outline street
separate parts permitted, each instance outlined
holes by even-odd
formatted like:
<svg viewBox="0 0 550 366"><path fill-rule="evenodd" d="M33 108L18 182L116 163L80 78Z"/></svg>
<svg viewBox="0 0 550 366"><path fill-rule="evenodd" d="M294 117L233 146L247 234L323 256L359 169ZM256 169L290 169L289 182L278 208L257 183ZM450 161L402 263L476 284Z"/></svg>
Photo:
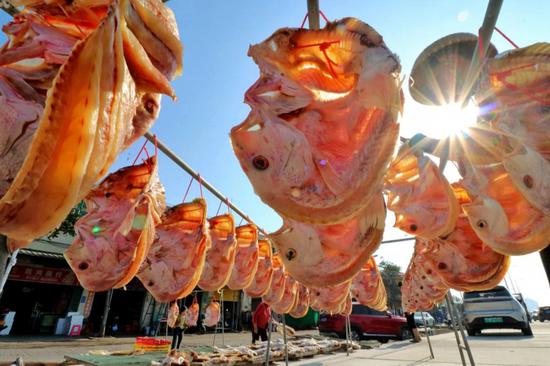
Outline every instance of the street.
<svg viewBox="0 0 550 366"><path fill-rule="evenodd" d="M311 366L330 365L378 365L382 366L397 365L421 365L428 364L441 365L460 365L461 363L453 332L431 336L435 359L430 361L428 345L424 336L422 343L413 344L408 341L391 342L378 348L356 351L348 357L343 353L315 357L291 363L295 365ZM538 366L548 365L550 358L550 323L532 323L534 337L525 337L519 331L497 330L487 331L482 336L468 337L476 365L483 366L505 365ZM0 362L13 361L18 356L22 356L25 361L62 361L64 355L85 353L91 350L128 350L132 348L134 338L74 339L47 337L41 338L37 337L29 338L12 337L0 339ZM213 335L188 335L184 337L184 345L212 345ZM247 344L250 340L250 334L246 333L233 334L225 334L225 342L232 345ZM221 344L221 335L217 334L217 344ZM313 332L297 332L302 335ZM274 338L280 338L279 334L274 334Z"/></svg>

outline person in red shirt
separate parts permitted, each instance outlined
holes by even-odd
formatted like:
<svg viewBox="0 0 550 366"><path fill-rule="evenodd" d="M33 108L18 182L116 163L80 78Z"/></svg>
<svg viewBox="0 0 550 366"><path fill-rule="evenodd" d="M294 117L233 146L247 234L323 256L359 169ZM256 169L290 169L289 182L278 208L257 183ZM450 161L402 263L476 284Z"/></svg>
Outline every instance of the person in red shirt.
<svg viewBox="0 0 550 366"><path fill-rule="evenodd" d="M271 315L271 310L268 304L261 302L257 307L252 317L253 328L252 331L252 343L254 343L258 340L267 341L267 329L269 324L269 320Z"/></svg>

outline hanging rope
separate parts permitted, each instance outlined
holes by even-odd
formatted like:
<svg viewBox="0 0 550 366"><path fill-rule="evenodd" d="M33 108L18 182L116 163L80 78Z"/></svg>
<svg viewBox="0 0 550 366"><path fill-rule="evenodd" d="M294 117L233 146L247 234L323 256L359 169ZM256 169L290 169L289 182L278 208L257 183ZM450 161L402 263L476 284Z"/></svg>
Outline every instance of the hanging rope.
<svg viewBox="0 0 550 366"><path fill-rule="evenodd" d="M188 185L185 193L183 198L183 202L185 202L188 194L191 187L191 185L194 179L192 176L191 178Z"/></svg>
<svg viewBox="0 0 550 366"><path fill-rule="evenodd" d="M520 47L514 42L504 33L498 28L495 25L494 29L504 38L505 38L513 47L518 48Z"/></svg>
<svg viewBox="0 0 550 366"><path fill-rule="evenodd" d="M148 142L148 140L145 140L145 141L140 149L137 154L132 164L133 165L135 165L139 158L143 152L145 149L146 151L146 146ZM148 152L147 155L148 157Z"/></svg>

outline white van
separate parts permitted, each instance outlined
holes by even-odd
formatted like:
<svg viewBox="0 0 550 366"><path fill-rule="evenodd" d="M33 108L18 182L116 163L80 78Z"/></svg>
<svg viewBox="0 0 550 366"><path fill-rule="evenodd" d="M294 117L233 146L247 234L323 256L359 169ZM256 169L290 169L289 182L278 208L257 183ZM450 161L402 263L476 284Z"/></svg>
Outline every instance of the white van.
<svg viewBox="0 0 550 366"><path fill-rule="evenodd" d="M479 333L484 329L520 329L524 334L529 336L533 335L525 309L518 300L514 298L506 288L502 286L498 286L490 290L469 292L464 292L464 320L468 335L473 336Z"/></svg>

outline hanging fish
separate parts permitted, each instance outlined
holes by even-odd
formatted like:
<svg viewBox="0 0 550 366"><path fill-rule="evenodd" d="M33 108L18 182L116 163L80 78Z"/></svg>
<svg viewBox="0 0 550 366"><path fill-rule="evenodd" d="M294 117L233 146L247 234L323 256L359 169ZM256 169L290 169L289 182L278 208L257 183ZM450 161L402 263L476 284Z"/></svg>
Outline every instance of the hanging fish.
<svg viewBox="0 0 550 366"><path fill-rule="evenodd" d="M233 216L229 214L225 214L209 219L209 229L212 242L211 248L206 254L206 259L198 286L205 291L216 291L223 288L229 280L233 269L237 247L237 243L235 231L235 225Z"/></svg>
<svg viewBox="0 0 550 366"><path fill-rule="evenodd" d="M210 247L211 243L206 217L207 211L206 201L200 198L191 202L183 203L168 209L163 216L160 223L156 228L156 237L137 275L144 286L158 302L165 303L188 296L198 284L205 261L207 251Z"/></svg>
<svg viewBox="0 0 550 366"><path fill-rule="evenodd" d="M252 224L247 224L236 228L237 247L234 266L229 280L227 286L233 290L240 290L249 287L254 279L258 266L259 249L258 248L258 230L256 226Z"/></svg>
<svg viewBox="0 0 550 366"><path fill-rule="evenodd" d="M328 224L342 222L357 214L379 190L386 169L394 149L398 134L397 115L401 109L402 100L399 77L400 66L397 57L389 51L379 34L367 24L351 17L327 24L323 30L283 28L258 45L251 46L249 54L260 67L260 79L246 92L245 100L253 110L247 120L232 129L231 138L234 151L256 192L264 202L286 218L310 224Z"/></svg>
<svg viewBox="0 0 550 366"><path fill-rule="evenodd" d="M370 258L361 269L359 273L353 278L351 292L356 300L361 304L376 310L383 311L387 309L387 296L384 284L380 273L373 257Z"/></svg>
<svg viewBox="0 0 550 366"><path fill-rule="evenodd" d="M300 283L298 285L295 302L292 308L289 313L289 315L296 319L302 318L302 317L306 316L309 310L309 291L307 287Z"/></svg>
<svg viewBox="0 0 550 366"><path fill-rule="evenodd" d="M274 253L272 260L272 279L269 287L267 292L262 297L262 301L268 304L278 303L282 298L284 294L285 286L285 269L280 257L279 253Z"/></svg>
<svg viewBox="0 0 550 366"><path fill-rule="evenodd" d="M260 239L258 242L259 253L258 262L258 267L250 286L244 289L244 292L251 297L259 298L268 293L271 284L273 272L272 261L272 249L270 241L266 239Z"/></svg>
<svg viewBox="0 0 550 366"><path fill-rule="evenodd" d="M298 282L289 275L285 273L285 280L283 296L279 301L269 304L273 312L283 315L289 313L293 308L294 304L296 300L298 286Z"/></svg>
<svg viewBox="0 0 550 366"><path fill-rule="evenodd" d="M372 202L357 217L340 224L324 225L311 225L284 219L282 228L269 235L280 254L286 269L295 279L307 286L315 287L338 284L350 280L358 271L379 246L384 229L385 213L384 198L380 195L373 198Z"/></svg>
<svg viewBox="0 0 550 366"><path fill-rule="evenodd" d="M88 213L77 221L75 225L76 236L70 247L65 251L64 255L69 265L77 277L82 287L95 292L122 287L129 283L136 274L147 255L155 238L155 226L161 222L161 216L165 209L164 189L158 178L156 157L152 157L142 164L123 168L105 178L98 187L90 192L85 200Z"/></svg>

